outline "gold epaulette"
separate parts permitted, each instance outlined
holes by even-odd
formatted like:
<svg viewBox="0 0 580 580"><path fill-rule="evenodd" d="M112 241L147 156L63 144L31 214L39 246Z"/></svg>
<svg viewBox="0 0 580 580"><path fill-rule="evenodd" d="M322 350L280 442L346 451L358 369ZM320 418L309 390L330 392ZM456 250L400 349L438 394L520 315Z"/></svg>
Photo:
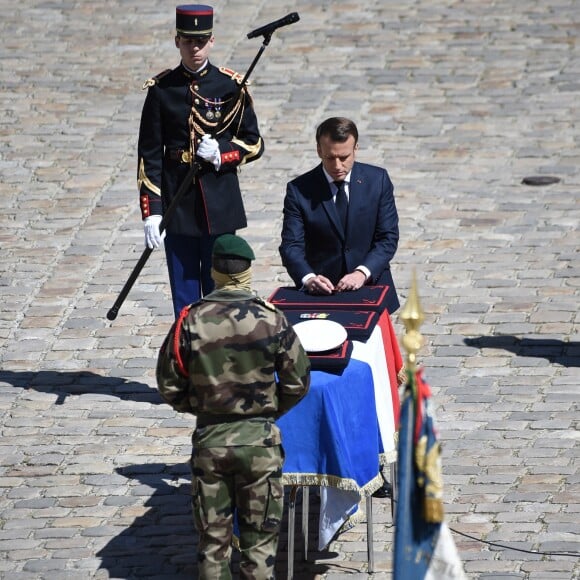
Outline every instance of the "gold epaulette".
<svg viewBox="0 0 580 580"><path fill-rule="evenodd" d="M153 86L158 83L158 81L168 74L173 70L171 69L166 69L157 75L150 78L143 84L142 89L143 90L148 89L148 88Z"/></svg>
<svg viewBox="0 0 580 580"><path fill-rule="evenodd" d="M231 69L224 67L219 67L219 72L231 78L236 82L239 84L241 84L244 77L239 73ZM248 86L250 83L248 80L246 83Z"/></svg>

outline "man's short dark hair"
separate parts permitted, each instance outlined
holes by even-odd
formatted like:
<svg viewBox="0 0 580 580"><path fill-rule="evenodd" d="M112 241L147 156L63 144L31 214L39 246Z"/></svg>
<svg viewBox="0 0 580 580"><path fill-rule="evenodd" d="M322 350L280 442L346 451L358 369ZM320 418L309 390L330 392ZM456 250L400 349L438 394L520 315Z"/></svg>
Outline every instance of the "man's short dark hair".
<svg viewBox="0 0 580 580"><path fill-rule="evenodd" d="M250 268L252 262L243 258L233 257L232 258L223 256L213 256L212 261L213 268L218 272L225 274L238 274Z"/></svg>
<svg viewBox="0 0 580 580"><path fill-rule="evenodd" d="M318 127L316 133L316 141L318 145L322 136L328 136L333 141L343 143L351 136L353 136L356 144L358 141L358 129L353 121L344 117L331 117L322 122Z"/></svg>

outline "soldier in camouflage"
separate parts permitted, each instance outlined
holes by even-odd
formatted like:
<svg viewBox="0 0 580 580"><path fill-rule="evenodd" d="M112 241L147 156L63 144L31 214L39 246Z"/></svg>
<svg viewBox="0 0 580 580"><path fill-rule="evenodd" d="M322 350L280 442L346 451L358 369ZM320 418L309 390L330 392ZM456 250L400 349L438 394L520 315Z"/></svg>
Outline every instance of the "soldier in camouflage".
<svg viewBox="0 0 580 580"><path fill-rule="evenodd" d="M215 580L232 578L230 565L235 513L239 532L240 578L264 580L273 578L284 496L281 478L284 457L280 431L274 421L299 402L307 393L310 382L310 362L296 335L283 313L251 292L251 262L255 257L251 247L239 236L227 234L217 238L213 250L211 269L217 288L198 302L184 308L161 347L157 367L157 380L159 391L164 400L178 411L197 415L197 424L192 439L192 487L194 520L200 536L198 547L198 570L200 579Z"/></svg>

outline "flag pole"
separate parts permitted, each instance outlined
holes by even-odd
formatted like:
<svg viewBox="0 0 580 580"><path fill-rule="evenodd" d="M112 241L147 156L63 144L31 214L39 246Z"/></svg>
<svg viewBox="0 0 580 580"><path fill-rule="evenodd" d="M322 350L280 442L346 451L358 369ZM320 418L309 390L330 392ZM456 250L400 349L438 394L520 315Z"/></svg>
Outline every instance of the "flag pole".
<svg viewBox="0 0 580 580"><path fill-rule="evenodd" d="M406 361L407 383L401 407L397 463L397 498L395 514L395 529L393 567L393 580L422 580L426 578L444 578L448 580L466 580L459 556L448 527L444 521L441 458L441 450L434 424L434 417L429 407L431 392L428 384L424 382L421 371L417 369L417 353L423 344L423 337L420 332L420 327L425 317L420 303L415 273L414 272L407 302L401 312L400 317L406 329L402 342L407 354Z"/></svg>
<svg viewBox="0 0 580 580"><path fill-rule="evenodd" d="M401 453L400 448L393 473L393 491L394 507L392 511L393 523L397 524L397 503L409 501L409 497L400 497L406 495L409 489L408 485L400 487L401 468L407 477L412 473L412 455L413 435L415 431L415 426L417 403L417 391L416 378L417 366L416 355L424 341L419 329L424 319L424 315L419 298L415 270L413 270L410 292L406 302L400 314L400 318L404 325L406 331L401 340L406 353L404 368L406 375L406 386L401 407L401 418L404 406L407 419L404 423L401 419L398 436L398 448L404 440L409 447L406 453ZM401 460L406 461L406 465L401 465Z"/></svg>
<svg viewBox="0 0 580 580"><path fill-rule="evenodd" d="M406 367L409 378L409 372L413 378L416 371L416 354L424 343L423 337L419 331L419 329L424 320L424 313L420 304L415 271L413 271L412 281L409 295L406 303L401 312L400 317L405 327L406 332L402 339L402 343L407 353L406 360Z"/></svg>

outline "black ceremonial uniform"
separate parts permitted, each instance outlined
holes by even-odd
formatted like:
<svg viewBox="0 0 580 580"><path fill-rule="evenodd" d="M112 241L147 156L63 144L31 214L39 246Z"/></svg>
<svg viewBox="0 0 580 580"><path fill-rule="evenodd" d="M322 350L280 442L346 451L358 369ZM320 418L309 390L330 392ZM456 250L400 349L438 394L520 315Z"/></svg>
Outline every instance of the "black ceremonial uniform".
<svg viewBox="0 0 580 580"><path fill-rule="evenodd" d="M144 86L148 91L142 113L138 146L138 185L143 219L152 214L163 214L188 173L197 146L203 134L209 134L218 140L221 156L221 166L217 172L212 164L199 160L203 167L186 193L167 226L167 233L193 236L216 235L246 227L247 223L237 173L237 166L259 159L264 149L250 95L245 86L239 101L230 109L232 100L236 97L243 76L228 69L218 68L208 62L206 67L198 73L189 72L182 64L147 81ZM219 133L214 132L223 115L225 117Z"/></svg>

